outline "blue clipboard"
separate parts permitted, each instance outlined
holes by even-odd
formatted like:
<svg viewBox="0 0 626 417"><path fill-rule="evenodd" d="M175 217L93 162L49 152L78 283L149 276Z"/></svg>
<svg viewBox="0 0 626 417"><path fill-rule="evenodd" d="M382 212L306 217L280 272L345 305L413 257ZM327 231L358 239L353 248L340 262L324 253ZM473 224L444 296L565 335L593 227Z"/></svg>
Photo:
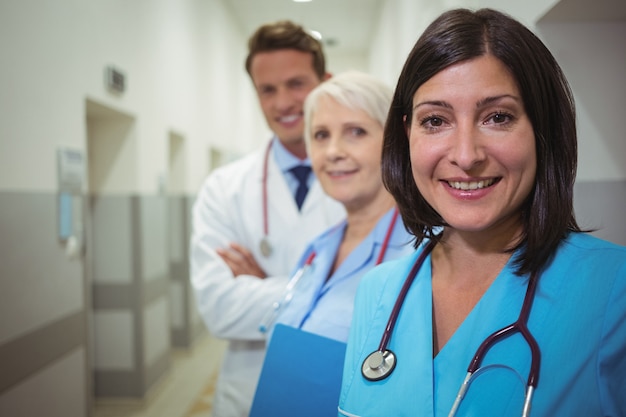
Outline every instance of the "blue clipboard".
<svg viewBox="0 0 626 417"><path fill-rule="evenodd" d="M336 417L340 391L346 346L344 343L281 324L276 324L267 351L249 417L285 417L289 416L310 417Z"/></svg>

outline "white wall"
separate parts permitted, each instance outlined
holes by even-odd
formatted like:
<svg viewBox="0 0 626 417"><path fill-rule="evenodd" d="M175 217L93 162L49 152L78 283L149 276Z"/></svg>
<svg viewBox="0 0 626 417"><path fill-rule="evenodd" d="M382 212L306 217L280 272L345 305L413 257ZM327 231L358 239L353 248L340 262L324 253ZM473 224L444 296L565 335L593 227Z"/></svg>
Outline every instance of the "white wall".
<svg viewBox="0 0 626 417"><path fill-rule="evenodd" d="M156 2L149 0L93 0L88 2L77 0L25 0L0 3L0 48L3 52L3 64L0 68L0 190L56 191L56 148L61 145L84 150L86 145L85 102L88 98L129 115L136 120L137 147L135 192L148 193L157 191L159 176L167 173L169 131L175 131L185 139L186 167L184 188L189 192L195 192L208 171L208 146L212 145L236 152L247 151L268 137L255 133L266 128L243 66L247 34L241 33L220 0L167 0ZM104 68L112 64L127 76L127 91L121 95L110 94L104 86Z"/></svg>
<svg viewBox="0 0 626 417"><path fill-rule="evenodd" d="M325 47L324 51L326 56L327 71L335 75L341 72L349 70L357 70L367 72L368 70L368 65L367 54L360 51L340 50L336 51L331 47Z"/></svg>
<svg viewBox="0 0 626 417"><path fill-rule="evenodd" d="M369 67L372 74L394 86L405 60L416 41L428 24L444 10L454 7L472 7L477 0L459 0L455 1L447 0L432 1L424 0L388 0L382 4L381 18L377 26L369 57Z"/></svg>
<svg viewBox="0 0 626 417"><path fill-rule="evenodd" d="M247 34L241 32L224 6L224 0L22 0L0 2L0 192L2 261L0 265L0 303L9 322L0 327L0 351L5 352L3 366L13 358L19 361L13 368L3 367L0 391L0 415L25 416L82 416L90 409L93 381L89 365L127 369L132 362L133 347L120 343L98 346L94 353L86 343L81 324L91 306L91 283L82 272L91 266L67 259L57 238L55 196L57 189L57 148L63 146L83 150L87 156L87 110L94 117L124 116L120 129L127 129L128 141L116 139L123 146L121 159L112 158L115 174L111 179L102 174L104 184L99 191L144 195L157 193L170 164L170 139L175 133L177 157L186 162L176 174L177 191L194 195L209 170L209 147L218 147L228 154L243 153L267 140L265 124L244 67ZM144 326L145 362L154 363L168 347L167 306L162 298L146 307ZM102 123L90 124L90 149L99 155L116 150L109 133L99 131ZM127 76L127 91L121 95L109 92L104 85L105 67L113 65ZM130 327L119 329L129 318L95 315L100 332L139 331ZM58 332L59 341L72 337L51 353L49 349L21 353L17 348L52 339L51 332ZM95 167L94 178L108 167ZM61 350L68 346L74 349L65 356ZM143 265L148 274L156 264ZM55 383L63 373L64 384ZM158 248L148 247L147 254L151 254Z"/></svg>
<svg viewBox="0 0 626 417"><path fill-rule="evenodd" d="M489 7L497 9L512 15L527 25L532 23L559 0L530 0L521 2L516 0L437 0L433 1L425 0L388 0L382 4L381 17L378 24L369 56L369 67L371 73L394 85L400 72L405 60L413 46L425 28L438 16L446 10L460 7L474 9Z"/></svg>
<svg viewBox="0 0 626 417"><path fill-rule="evenodd" d="M561 65L574 92L576 102L579 143L579 166L577 180L582 181L626 180L626 140L624 140L624 122L626 115L626 81L626 49L623 44L626 37L626 22L573 22L567 23L546 21L539 24L539 32Z"/></svg>
<svg viewBox="0 0 626 417"><path fill-rule="evenodd" d="M532 29L540 17L544 15L549 10L561 0L529 0L525 1L505 0L476 0L478 7L493 8L507 13L514 17L521 22Z"/></svg>

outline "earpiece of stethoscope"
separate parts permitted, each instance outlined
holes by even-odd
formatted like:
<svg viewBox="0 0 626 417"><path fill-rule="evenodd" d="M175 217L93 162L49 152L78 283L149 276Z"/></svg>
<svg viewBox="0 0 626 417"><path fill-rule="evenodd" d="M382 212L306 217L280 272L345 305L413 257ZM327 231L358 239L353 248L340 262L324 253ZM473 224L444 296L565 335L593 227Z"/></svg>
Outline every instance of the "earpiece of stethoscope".
<svg viewBox="0 0 626 417"><path fill-rule="evenodd" d="M370 381L377 381L386 378L394 369L396 365L396 359L395 354L389 350L382 351L378 350L371 353L363 362L361 371L364 378Z"/></svg>

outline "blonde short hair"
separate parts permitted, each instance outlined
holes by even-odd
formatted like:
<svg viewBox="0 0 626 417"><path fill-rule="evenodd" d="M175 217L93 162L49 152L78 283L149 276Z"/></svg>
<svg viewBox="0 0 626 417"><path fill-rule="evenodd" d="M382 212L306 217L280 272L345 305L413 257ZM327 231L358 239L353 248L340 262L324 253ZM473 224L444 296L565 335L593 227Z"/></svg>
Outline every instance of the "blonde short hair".
<svg viewBox="0 0 626 417"><path fill-rule="evenodd" d="M373 119L379 122L384 127L393 93L392 88L380 80L368 74L357 71L347 71L330 78L320 84L310 92L305 101L304 106L305 129L304 136L308 144L310 140L310 130L311 118L317 107L321 97L327 97L348 108L365 111Z"/></svg>

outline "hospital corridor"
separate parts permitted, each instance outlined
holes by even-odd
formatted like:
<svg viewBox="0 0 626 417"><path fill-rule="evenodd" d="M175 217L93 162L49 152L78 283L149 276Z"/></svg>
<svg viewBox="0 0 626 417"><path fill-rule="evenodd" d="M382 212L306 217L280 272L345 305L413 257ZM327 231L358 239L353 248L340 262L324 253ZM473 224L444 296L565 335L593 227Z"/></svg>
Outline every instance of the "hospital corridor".
<svg viewBox="0 0 626 417"><path fill-rule="evenodd" d="M394 87L411 47L433 19L452 7L499 8L534 30L562 65L576 100L579 157L573 199L578 223L598 237L626 246L626 144L623 121L626 117L626 0L317 0L53 0L0 0L0 287L0 417L222 417L210 415L215 384L223 358L231 353L225 341L214 337L207 328L208 308L199 313L198 296L191 283L191 254L214 252L195 250L191 242L194 204L208 176L220 167L254 152L264 152L273 137L245 65L249 37L259 25L288 18L305 27L309 36L321 36L328 72L334 75L351 70L365 72ZM266 193L245 206L241 218L267 222L266 206L283 208L265 179ZM227 314L226 332L242 325L235 313ZM298 228L280 243L304 240L303 228ZM301 110L275 118L288 125L300 117ZM262 251L265 238L252 243ZM219 216L204 215L222 226ZM222 301L218 308L240 305ZM266 347L261 336L253 342ZM215 269L199 268L208 275Z"/></svg>
<svg viewBox="0 0 626 417"><path fill-rule="evenodd" d="M97 401L95 405L93 417L210 417L213 395L220 361L225 344L207 334L203 334L190 349L173 351L171 368L143 399L134 401L124 400Z"/></svg>

